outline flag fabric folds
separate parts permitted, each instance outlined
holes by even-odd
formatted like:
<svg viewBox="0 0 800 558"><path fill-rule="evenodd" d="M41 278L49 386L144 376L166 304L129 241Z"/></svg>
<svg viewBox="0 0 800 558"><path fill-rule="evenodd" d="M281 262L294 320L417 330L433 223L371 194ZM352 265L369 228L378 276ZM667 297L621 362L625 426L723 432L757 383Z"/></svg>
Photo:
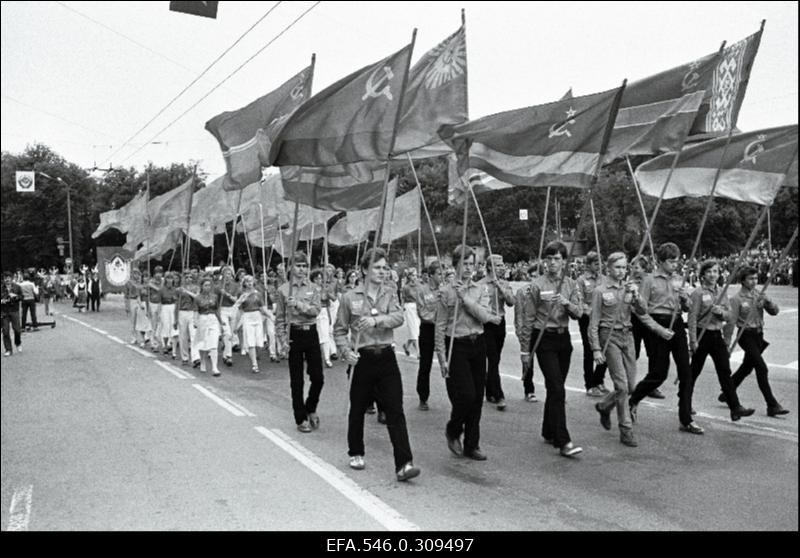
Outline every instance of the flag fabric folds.
<svg viewBox="0 0 800 558"><path fill-rule="evenodd" d="M118 209L105 212L100 214L100 223L97 229L92 235L93 239L98 237L106 231L112 228L116 228L123 233L127 233L130 227L138 221L143 221L145 217L146 207L147 202L146 197L146 193L143 191L137 194L132 200L122 207Z"/></svg>
<svg viewBox="0 0 800 558"><path fill-rule="evenodd" d="M188 218L191 206L195 179L191 177L181 185L149 201L145 215L131 223L125 248L134 251L139 244L148 240L153 244L155 240L167 235L166 233L176 230L186 230L188 226Z"/></svg>
<svg viewBox="0 0 800 558"><path fill-rule="evenodd" d="M751 71L760 43L763 27L762 29L750 36L725 48L715 67L710 88L699 111L692 130L692 135L705 134L720 135L735 127L748 84Z"/></svg>
<svg viewBox="0 0 800 558"><path fill-rule="evenodd" d="M272 146L269 161L276 166L295 165L299 166L322 167L362 161L387 161L394 145L396 125L401 104L413 45L412 43L397 52L342 79L313 96L289 117Z"/></svg>
<svg viewBox="0 0 800 558"><path fill-rule="evenodd" d="M396 196L397 178L389 181L381 238L382 243L389 242L406 235L419 229L421 216L420 211L421 203L418 187L398 197ZM348 236L355 239L365 239L370 231L375 231L379 228L380 207L372 209L348 212L345 218L346 222L345 228Z"/></svg>
<svg viewBox="0 0 800 558"><path fill-rule="evenodd" d="M336 246L347 246L354 245L365 240L367 236L366 234L360 237L356 237L350 234L347 229L348 217L346 216L336 222L329 231L328 236L328 244Z"/></svg>
<svg viewBox="0 0 800 558"><path fill-rule="evenodd" d="M362 162L324 167L285 166L280 168L285 198L290 201L320 209L342 211L371 208L380 205L385 178L388 171L386 163L380 162Z"/></svg>
<svg viewBox="0 0 800 558"><path fill-rule="evenodd" d="M553 186L590 187L605 151L624 86L605 92L504 112L461 124L443 126L439 132L444 141L453 147L459 158L459 170L462 174L469 168L481 170L506 183L522 186Z"/></svg>
<svg viewBox="0 0 800 558"><path fill-rule="evenodd" d="M219 114L207 122L205 128L218 140L225 160L227 172L223 188L227 190L240 189L260 180L263 166L269 166L269 154L274 140L289 118L300 105L310 97L313 69L313 65L302 71L275 90L238 110Z"/></svg>
<svg viewBox="0 0 800 558"><path fill-rule="evenodd" d="M394 151L396 158L406 159L406 152L414 159L420 159L444 155L453 151L442 142L437 132L440 125L461 123L468 120L467 105L467 70L465 29L463 24L458 30L424 55L410 70L398 128Z"/></svg>
<svg viewBox="0 0 800 558"><path fill-rule="evenodd" d="M465 189L464 182L468 183L476 195L492 191L505 189L514 187L513 185L499 180L482 171L472 169L468 169L463 175L459 175L458 168L457 157L452 153L448 158L448 204L456 206L460 206L468 198L468 194Z"/></svg>
<svg viewBox="0 0 800 558"><path fill-rule="evenodd" d="M627 85L623 94L609 144L605 161L609 162L616 158L626 155L657 154L680 149L689 133L707 91L710 91L712 79L720 56L715 53L681 66L673 68Z"/></svg>
<svg viewBox="0 0 800 558"><path fill-rule="evenodd" d="M784 182L792 164L796 165L798 142L798 125L793 125L754 131L732 137L724 158L714 196L764 205L771 205L779 189ZM684 149L664 195L665 199L687 196L700 197L709 195L719 166L727 137L701 143ZM643 193L653 196L659 196L674 158L673 154L667 154L655 158L639 166L635 173Z"/></svg>

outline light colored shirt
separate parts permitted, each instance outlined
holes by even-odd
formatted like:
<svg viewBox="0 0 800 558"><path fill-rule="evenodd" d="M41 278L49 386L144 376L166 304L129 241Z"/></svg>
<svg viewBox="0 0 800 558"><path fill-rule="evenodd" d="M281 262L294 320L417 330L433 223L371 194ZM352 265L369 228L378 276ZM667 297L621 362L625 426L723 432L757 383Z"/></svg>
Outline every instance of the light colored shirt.
<svg viewBox="0 0 800 558"><path fill-rule="evenodd" d="M761 329L764 325L764 318L763 313L765 309L772 316L778 315L779 311L778 305L765 295L758 296L755 290L749 290L742 286L740 291L729 299L730 309L730 318L726 325L724 334L729 344L735 327L751 329Z"/></svg>
<svg viewBox="0 0 800 558"><path fill-rule="evenodd" d="M287 325L290 323L294 325L305 326L315 325L317 317L321 310L321 298L320 289L307 278L302 280L292 279L292 296L297 303L295 308L289 308L287 302L289 295L289 282L285 283L279 287L277 293L276 318L276 330L277 334L284 344L288 339Z"/></svg>
<svg viewBox="0 0 800 558"><path fill-rule="evenodd" d="M582 314L587 315L591 312L593 290L603 281L604 276L600 274L587 271L580 275L577 280L577 284L581 294L582 304Z"/></svg>
<svg viewBox="0 0 800 558"><path fill-rule="evenodd" d="M455 318L455 332L453 329L455 306L458 295L454 286L444 285L439 292L440 296L436 315L435 338L435 349L440 354L445 354L445 336L452 336L456 338L470 335L483 333L483 324L489 321L495 315L491 311L490 295L488 286L484 283L470 281L462 298L459 302L458 314Z"/></svg>
<svg viewBox="0 0 800 558"><path fill-rule="evenodd" d="M679 285L680 277L676 276L671 276L660 269L642 279L640 295L643 303L648 314L653 315L670 315L674 312L682 310L688 311L688 299L682 299L677 290L676 284Z"/></svg>
<svg viewBox="0 0 800 558"><path fill-rule="evenodd" d="M241 289L239 284L232 280L225 283L220 283L217 288L217 292L221 297L221 307L232 307L241 293Z"/></svg>
<svg viewBox="0 0 800 558"><path fill-rule="evenodd" d="M360 285L343 294L339 307L334 327L334 339L338 349L342 355L352 339L355 351L359 348L377 345L391 345L393 341L393 329L401 326L404 322L404 316L393 284L379 286L374 298L366 293L365 285ZM363 317L375 318L376 326L361 330L360 334L352 330L352 323ZM354 346L357 339L359 346Z"/></svg>
<svg viewBox="0 0 800 558"><path fill-rule="evenodd" d="M255 290L253 292L249 293L243 301L239 304L239 308L241 312L248 312L259 311L259 309L265 305L263 294Z"/></svg>
<svg viewBox="0 0 800 558"><path fill-rule="evenodd" d="M497 284L493 284L493 276L489 274L478 282L483 283L487 285L489 291L490 311L503 317L505 316L505 306L513 306L515 302L515 295L507 281L498 278Z"/></svg>
<svg viewBox="0 0 800 558"><path fill-rule="evenodd" d="M521 352L525 353L529 352L532 330L537 329L556 328L567 327L570 318L578 319L582 313L582 300L575 280L568 277L564 278L560 291L557 290L560 279L546 274L535 279L524 294L521 303L522 313L520 327L517 332ZM566 306L555 301L559 291L570 303Z"/></svg>
<svg viewBox="0 0 800 558"><path fill-rule="evenodd" d="M625 291L624 283L604 277L593 290L590 308L590 319L588 333L591 346L593 351L602 351L603 347L599 339L599 329L603 328L620 330L631 328L631 311L632 307L641 322L654 332L665 329L654 321L652 317L645 313L639 297L634 297L632 293Z"/></svg>
<svg viewBox="0 0 800 558"><path fill-rule="evenodd" d="M690 342L696 342L698 337L697 329L703 328L713 331L719 331L723 330L725 322L728 320L730 315L727 295L723 296L717 304L717 300L722 288L715 284L713 287L702 285L696 288L692 293L690 297L690 306L688 318L689 338ZM715 303L723 308L722 317L712 312L712 308Z"/></svg>

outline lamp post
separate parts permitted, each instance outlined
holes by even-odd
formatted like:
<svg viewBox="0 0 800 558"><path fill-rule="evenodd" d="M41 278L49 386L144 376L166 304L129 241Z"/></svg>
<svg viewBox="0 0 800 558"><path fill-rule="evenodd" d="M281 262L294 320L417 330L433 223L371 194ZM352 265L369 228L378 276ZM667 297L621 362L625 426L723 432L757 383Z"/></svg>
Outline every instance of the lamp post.
<svg viewBox="0 0 800 558"><path fill-rule="evenodd" d="M42 176L51 180L54 180L61 183L66 186L67 196L67 205L68 227L69 251L69 256L74 266L73 247L72 229L71 220L71 208L70 185L67 183L60 177L55 178L41 171L36 171Z"/></svg>

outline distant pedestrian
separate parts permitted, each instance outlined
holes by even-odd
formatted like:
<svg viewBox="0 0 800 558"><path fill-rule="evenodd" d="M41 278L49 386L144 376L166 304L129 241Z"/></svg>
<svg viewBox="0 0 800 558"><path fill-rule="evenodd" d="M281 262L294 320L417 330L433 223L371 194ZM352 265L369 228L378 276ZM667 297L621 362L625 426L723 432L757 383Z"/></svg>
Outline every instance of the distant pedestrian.
<svg viewBox="0 0 800 558"><path fill-rule="evenodd" d="M22 292L20 286L13 281L13 274L9 272L4 272L3 279L2 290L0 296L1 305L0 313L2 317L2 328L3 342L5 350L5 356L11 356L13 351L11 341L10 332L13 328L14 336L14 345L18 353L21 352L21 331L19 313L20 303L22 299Z"/></svg>
<svg viewBox="0 0 800 558"><path fill-rule="evenodd" d="M38 331L38 322L36 312L36 300L39 296L39 287L34 283L32 274L28 273L19 285L22 292L22 318L21 326L23 330L31 330L27 325L27 315L30 310L33 331Z"/></svg>

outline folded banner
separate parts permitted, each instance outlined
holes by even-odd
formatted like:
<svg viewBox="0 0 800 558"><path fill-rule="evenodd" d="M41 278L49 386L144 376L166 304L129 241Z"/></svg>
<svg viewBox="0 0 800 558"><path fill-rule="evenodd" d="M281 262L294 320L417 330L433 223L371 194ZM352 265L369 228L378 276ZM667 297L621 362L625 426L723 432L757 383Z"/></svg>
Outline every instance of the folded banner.
<svg viewBox="0 0 800 558"><path fill-rule="evenodd" d="M348 216L344 216L332 226L328 234L328 244L336 246L347 246L354 245L365 240L369 231L365 232L363 236L358 237L351 235L348 229Z"/></svg>
<svg viewBox="0 0 800 558"><path fill-rule="evenodd" d="M680 149L689 133L707 91L711 90L712 79L720 56L716 53L629 84L624 91L605 158L606 163L626 155L659 154Z"/></svg>
<svg viewBox="0 0 800 558"><path fill-rule="evenodd" d="M798 142L798 125L793 125L755 131L733 136L725 154L714 196L764 205L771 205L779 189L785 180L792 164L796 166ZM728 137L700 143L683 150L663 198L709 196ZM639 166L635 173L643 193L659 197L674 158L672 153L655 158Z"/></svg>
<svg viewBox="0 0 800 558"><path fill-rule="evenodd" d="M760 43L763 27L763 23L761 29L752 35L725 48L715 67L711 85L700 108L692 130L692 135L703 134L721 135L736 126L738 116L746 91L751 71Z"/></svg>
<svg viewBox="0 0 800 558"><path fill-rule="evenodd" d="M467 103L467 68L465 30L463 25L458 30L424 55L410 70L393 152L397 154L396 158L407 160L406 152L414 159L420 159L440 156L452 152L451 148L442 142L437 132L440 126L447 124L456 124L468 120Z"/></svg>
<svg viewBox="0 0 800 558"><path fill-rule="evenodd" d="M92 238L95 239L108 230L114 228L118 229L121 233L127 233L130 228L138 221L144 221L147 205L146 192L140 191L133 199L121 208L104 212L100 214L100 223L96 231L92 234Z"/></svg>
<svg viewBox="0 0 800 558"><path fill-rule="evenodd" d="M396 125L401 104L412 50L413 43L392 55L347 76L312 97L289 117L271 148L270 162L276 166L295 165L299 166L322 167L365 161L388 160L394 143Z"/></svg>
<svg viewBox="0 0 800 558"><path fill-rule="evenodd" d="M223 175L210 182L204 187L195 192L192 204L192 230L197 225L212 229L219 227L232 220L235 215L240 191L226 191L223 187L225 176Z"/></svg>
<svg viewBox="0 0 800 558"><path fill-rule="evenodd" d="M444 141L453 147L459 158L459 170L462 174L469 168L481 170L506 183L522 186L554 186L589 187L605 152L624 86L619 88L596 94L562 100L547 104L508 111L461 124L443 126L439 132Z"/></svg>
<svg viewBox="0 0 800 558"><path fill-rule="evenodd" d="M226 165L227 172L223 187L226 190L240 189L260 180L263 166L269 166L269 152L276 137L294 111L310 96L313 68L312 64L275 90L238 110L219 114L207 122L205 127L219 142Z"/></svg>
<svg viewBox="0 0 800 558"><path fill-rule="evenodd" d="M151 200L147 205L145 215L130 224L125 248L134 251L139 244L149 240L152 245L154 240L166 236L167 232L186 230L188 225L188 218L192 202L195 178L191 177L181 185Z"/></svg>
<svg viewBox="0 0 800 558"><path fill-rule="evenodd" d="M169 251L177 248L181 235L181 230L176 230L166 231L162 229L152 236L149 242L145 243L136 252L133 258L134 262L145 259L159 258Z"/></svg>
<svg viewBox="0 0 800 558"><path fill-rule="evenodd" d="M467 194L462 179L469 184L476 195L488 192L505 189L514 187L512 185L495 178L482 171L472 169L468 169L463 175L459 175L457 157L452 153L448 158L448 204L456 206L460 206L467 198Z"/></svg>
<svg viewBox="0 0 800 558"><path fill-rule="evenodd" d="M372 208L380 205L384 183L388 170L385 162L360 162L326 167L285 166L280 168L285 198L290 201L320 209L343 211Z"/></svg>

